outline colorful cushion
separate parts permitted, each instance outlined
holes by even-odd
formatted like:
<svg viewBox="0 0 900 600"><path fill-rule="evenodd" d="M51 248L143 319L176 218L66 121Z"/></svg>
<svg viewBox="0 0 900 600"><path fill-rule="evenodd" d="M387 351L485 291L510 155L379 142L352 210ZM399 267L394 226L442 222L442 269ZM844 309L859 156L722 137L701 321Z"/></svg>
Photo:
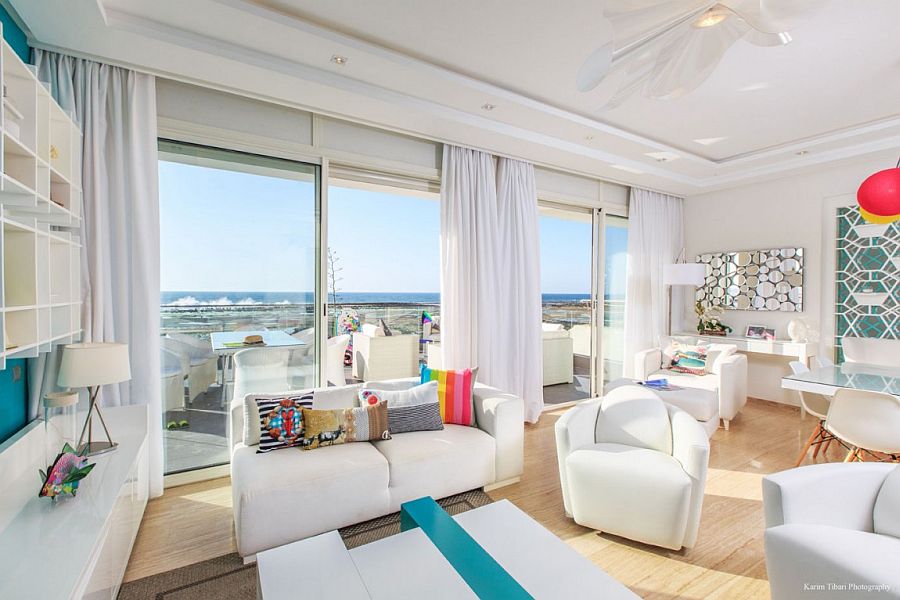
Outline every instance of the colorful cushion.
<svg viewBox="0 0 900 600"><path fill-rule="evenodd" d="M388 424L387 404L382 401L369 406L332 410L316 410L307 408L303 408L304 438L300 445L305 450L331 445L354 442L390 439Z"/></svg>
<svg viewBox="0 0 900 600"><path fill-rule="evenodd" d="M438 396L442 418L445 424L454 424L475 426L474 401L474 386L477 373L477 369L453 370L443 370L431 369L422 364L420 382L438 381Z"/></svg>
<svg viewBox="0 0 900 600"><path fill-rule="evenodd" d="M670 369L674 371L684 373L702 376L706 374L707 356L707 347L700 345L695 346L681 345L675 351Z"/></svg>
<svg viewBox="0 0 900 600"><path fill-rule="evenodd" d="M380 401L387 402L388 408L389 432L393 434L417 431L430 431L443 429L443 425L438 394L438 381L431 381L424 384L402 390L383 390L367 386L359 391L360 404L364 406L374 404Z"/></svg>
<svg viewBox="0 0 900 600"><path fill-rule="evenodd" d="M270 398L255 398L259 417L260 428L258 453L263 453L279 449L303 445L303 426L302 409L311 408L313 403L313 398L311 394L298 396L286 396Z"/></svg>

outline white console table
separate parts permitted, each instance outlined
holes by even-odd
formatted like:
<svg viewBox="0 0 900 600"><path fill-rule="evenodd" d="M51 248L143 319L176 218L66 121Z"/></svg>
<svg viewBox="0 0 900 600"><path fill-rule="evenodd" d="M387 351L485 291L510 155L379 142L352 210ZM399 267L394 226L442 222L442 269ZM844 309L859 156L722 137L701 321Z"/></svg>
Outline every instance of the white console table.
<svg viewBox="0 0 900 600"><path fill-rule="evenodd" d="M787 340L780 340L770 341L733 335L721 336L698 335L697 333L676 333L675 336L693 337L711 343L726 343L735 345L740 352L792 357L809 366L811 359L815 357L818 351L818 344L809 342L794 342Z"/></svg>
<svg viewBox="0 0 900 600"><path fill-rule="evenodd" d="M0 466L5 466L4 455L31 463L27 467L20 464L12 478L4 482L3 491L7 497L0 505L0 598L16 598L113 600L117 595L148 498L148 413L146 405L103 409L103 413L114 440L120 444L118 450L91 458L96 465L88 477L81 482L77 496L53 500L38 497L40 484L37 468L43 460L43 424L38 422L31 427L0 455Z"/></svg>

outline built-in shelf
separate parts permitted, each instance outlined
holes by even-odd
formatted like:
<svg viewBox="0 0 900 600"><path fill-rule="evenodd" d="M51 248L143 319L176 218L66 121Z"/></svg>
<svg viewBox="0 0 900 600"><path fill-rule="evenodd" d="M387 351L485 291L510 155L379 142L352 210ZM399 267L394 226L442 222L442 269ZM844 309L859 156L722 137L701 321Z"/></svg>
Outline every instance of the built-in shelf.
<svg viewBox="0 0 900 600"><path fill-rule="evenodd" d="M0 350L0 369L5 368L6 358L32 357L51 350L54 345L79 340L81 331L80 248L79 229L82 211L81 164L81 133L71 117L52 98L47 86L40 82L33 67L24 63L4 40L0 45L0 78L4 92L0 114L0 262L0 332L4 343Z"/></svg>

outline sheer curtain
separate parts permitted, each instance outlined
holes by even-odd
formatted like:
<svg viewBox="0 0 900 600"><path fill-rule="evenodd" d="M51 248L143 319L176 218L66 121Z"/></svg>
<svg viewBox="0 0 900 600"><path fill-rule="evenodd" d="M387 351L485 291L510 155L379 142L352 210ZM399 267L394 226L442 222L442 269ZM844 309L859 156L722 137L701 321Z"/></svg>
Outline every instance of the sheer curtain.
<svg viewBox="0 0 900 600"><path fill-rule="evenodd" d="M525 401L525 417L532 422L537 421L543 406L542 377L540 266L537 203L532 164L500 158L495 172L494 158L485 152L444 145L441 194L441 342L445 368L479 367L478 381L521 396Z"/></svg>
<svg viewBox="0 0 900 600"><path fill-rule="evenodd" d="M634 355L639 351L657 346L661 337L665 334L667 310L667 295L663 279L664 266L675 262L683 246L683 199L665 194L638 188L632 188L630 194L628 226L628 251L624 337L624 375L631 376L634 372ZM677 308L673 310L673 315L681 314Z"/></svg>
<svg viewBox="0 0 900 600"><path fill-rule="evenodd" d="M53 94L63 108L73 112L83 131L83 218L81 228L82 251L83 341L115 341L129 343L133 379L129 383L103 388L101 405L149 405L150 494L160 496L163 488L163 459L161 409L159 331L159 219L156 109L154 77L125 69L36 49L34 56L40 78L51 82Z"/></svg>
<svg viewBox="0 0 900 600"><path fill-rule="evenodd" d="M506 351L500 353L500 389L522 397L525 404L525 420L536 423L543 408L542 355L542 309L538 207L533 165L522 161L498 158L498 224L500 228L500 243L499 254L505 287L501 312L506 318L503 336Z"/></svg>

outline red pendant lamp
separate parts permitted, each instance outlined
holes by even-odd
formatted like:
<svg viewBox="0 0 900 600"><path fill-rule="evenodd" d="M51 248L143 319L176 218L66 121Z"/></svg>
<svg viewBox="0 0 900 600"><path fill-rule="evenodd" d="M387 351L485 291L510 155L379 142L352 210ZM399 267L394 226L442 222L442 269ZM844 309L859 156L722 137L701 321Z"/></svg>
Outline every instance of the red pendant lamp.
<svg viewBox="0 0 900 600"><path fill-rule="evenodd" d="M857 193L857 199L861 215L867 222L879 224L887 224L900 219L900 160L898 160L897 167L880 171L868 177L860 186Z"/></svg>

